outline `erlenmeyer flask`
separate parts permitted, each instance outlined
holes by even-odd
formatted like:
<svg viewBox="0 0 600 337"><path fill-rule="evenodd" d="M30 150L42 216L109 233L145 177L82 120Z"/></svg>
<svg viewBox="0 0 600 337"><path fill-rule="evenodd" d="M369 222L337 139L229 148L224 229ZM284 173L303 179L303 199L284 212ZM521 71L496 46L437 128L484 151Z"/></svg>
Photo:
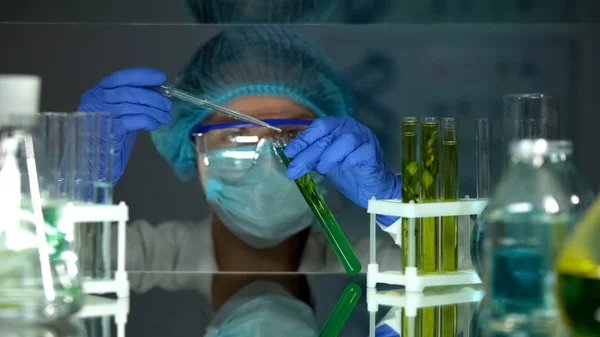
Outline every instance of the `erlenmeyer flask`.
<svg viewBox="0 0 600 337"><path fill-rule="evenodd" d="M597 244L600 237L600 198L594 202L565 244L557 260L557 278L556 295L563 320L577 336L600 336L600 323L598 319L600 312L600 245Z"/></svg>
<svg viewBox="0 0 600 337"><path fill-rule="evenodd" d="M540 139L517 141L511 147L511 166L505 173L490 202L478 220L484 229L483 246L483 277L490 303L490 315L486 322L486 331L494 333L512 334L521 331L535 331L543 335L547 335L559 328L553 293L555 278L554 268L555 259L569 230L578 219L580 215L572 200L574 199L569 185L561 176L561 165L572 152L572 144L568 141L548 141Z"/></svg>
<svg viewBox="0 0 600 337"><path fill-rule="evenodd" d="M70 246L69 228L61 221L62 207L57 204L43 204L40 195L32 138L29 131L35 123L39 94L39 77L28 77L0 76L0 288L0 318L42 321L51 320L71 314L81 308L83 299L77 265L77 258Z"/></svg>
<svg viewBox="0 0 600 337"><path fill-rule="evenodd" d="M563 238L572 231L574 224L578 222L585 211L592 203L594 198L592 190L578 172L575 166L572 156L573 147L571 141L552 141L552 143L560 142L561 145L559 151L548 155L549 156L544 165L546 170L550 171L566 196L568 196L569 216L569 220L562 234L555 233L556 240ZM483 239L487 235L485 225L486 219L489 215L490 207L488 206L478 218L477 224L474 227L471 246L471 257L476 270L479 276L483 281L486 276L483 255Z"/></svg>

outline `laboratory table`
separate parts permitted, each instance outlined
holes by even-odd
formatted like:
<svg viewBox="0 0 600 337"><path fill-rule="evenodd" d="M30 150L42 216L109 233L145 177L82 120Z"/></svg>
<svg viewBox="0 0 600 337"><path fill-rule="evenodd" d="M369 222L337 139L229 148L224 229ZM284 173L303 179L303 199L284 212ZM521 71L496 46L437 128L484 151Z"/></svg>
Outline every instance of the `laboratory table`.
<svg viewBox="0 0 600 337"><path fill-rule="evenodd" d="M374 332L374 336L383 337L399 336L403 323L406 330L405 336L441 336L445 337L478 335L474 329L482 293L481 289L472 286L444 287L427 290L421 294L407 294L397 286L378 286L376 290L366 288L366 275L350 276L340 273L257 273L235 272L226 273L150 272L130 272L131 294L130 299L117 299L113 296L86 296L86 306L75 317L43 327L29 325L30 333L12 331L7 324L0 328L0 336L52 336L125 337L204 336L216 325L235 316L235 324L244 325L244 330L235 335L263 337L279 336L278 321L269 319L269 315L283 314L288 325L299 326L298 332L284 337L319 336L329 336L322 330L337 331L335 325L346 320L338 336L365 337ZM253 307L258 309L235 313L237 309L254 300L262 301L272 294L279 294L308 309L309 316L298 312L288 313L277 304ZM344 289L362 289L355 306L342 296ZM434 305L419 309L414 303L430 303ZM440 303L459 302L463 303L439 306L434 304L437 299ZM303 332L307 326L314 328L312 333ZM410 322L406 316L416 315Z"/></svg>

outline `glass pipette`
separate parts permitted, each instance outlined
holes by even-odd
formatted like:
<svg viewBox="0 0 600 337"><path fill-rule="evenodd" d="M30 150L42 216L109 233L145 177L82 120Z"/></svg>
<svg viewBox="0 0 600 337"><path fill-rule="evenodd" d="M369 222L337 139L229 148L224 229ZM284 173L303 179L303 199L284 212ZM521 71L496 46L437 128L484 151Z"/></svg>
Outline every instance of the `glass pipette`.
<svg viewBox="0 0 600 337"><path fill-rule="evenodd" d="M173 97L201 107L208 107L218 112L238 120L246 121L250 123L268 128L277 132L281 132L282 130L260 120L242 113L238 111L221 106L208 100L199 98L185 91L175 88L171 83L166 82L161 85L152 87L152 89L169 98Z"/></svg>

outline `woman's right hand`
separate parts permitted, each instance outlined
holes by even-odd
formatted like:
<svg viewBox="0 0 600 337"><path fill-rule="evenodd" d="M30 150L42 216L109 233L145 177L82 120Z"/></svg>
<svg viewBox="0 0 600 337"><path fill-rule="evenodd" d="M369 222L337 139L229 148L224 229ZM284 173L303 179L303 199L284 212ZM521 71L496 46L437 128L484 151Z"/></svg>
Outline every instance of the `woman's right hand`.
<svg viewBox="0 0 600 337"><path fill-rule="evenodd" d="M157 129L160 125L171 123L171 112L172 104L169 99L147 87L160 85L166 81L166 75L159 70L148 68L132 68L118 71L105 78L82 95L78 111L85 112L110 112L113 116L113 140L114 144L113 171L112 181L114 185L122 175L134 145L136 136L138 130L145 130L149 131Z"/></svg>

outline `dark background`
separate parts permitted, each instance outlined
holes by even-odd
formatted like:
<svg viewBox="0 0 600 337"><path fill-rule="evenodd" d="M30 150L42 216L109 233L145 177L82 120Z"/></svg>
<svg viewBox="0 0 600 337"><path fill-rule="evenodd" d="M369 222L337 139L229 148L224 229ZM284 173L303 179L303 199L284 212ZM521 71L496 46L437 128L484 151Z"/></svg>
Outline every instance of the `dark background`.
<svg viewBox="0 0 600 337"><path fill-rule="evenodd" d="M417 1L395 0L300 0L292 2L288 0L145 0L90 0L86 1L68 0L3 0L0 4L0 21L5 22L100 23L222 23L252 23L261 22L282 23L287 22L350 23L355 24L378 23L568 23L595 22L600 18L597 0L425 0ZM192 9L204 8L200 11Z"/></svg>

